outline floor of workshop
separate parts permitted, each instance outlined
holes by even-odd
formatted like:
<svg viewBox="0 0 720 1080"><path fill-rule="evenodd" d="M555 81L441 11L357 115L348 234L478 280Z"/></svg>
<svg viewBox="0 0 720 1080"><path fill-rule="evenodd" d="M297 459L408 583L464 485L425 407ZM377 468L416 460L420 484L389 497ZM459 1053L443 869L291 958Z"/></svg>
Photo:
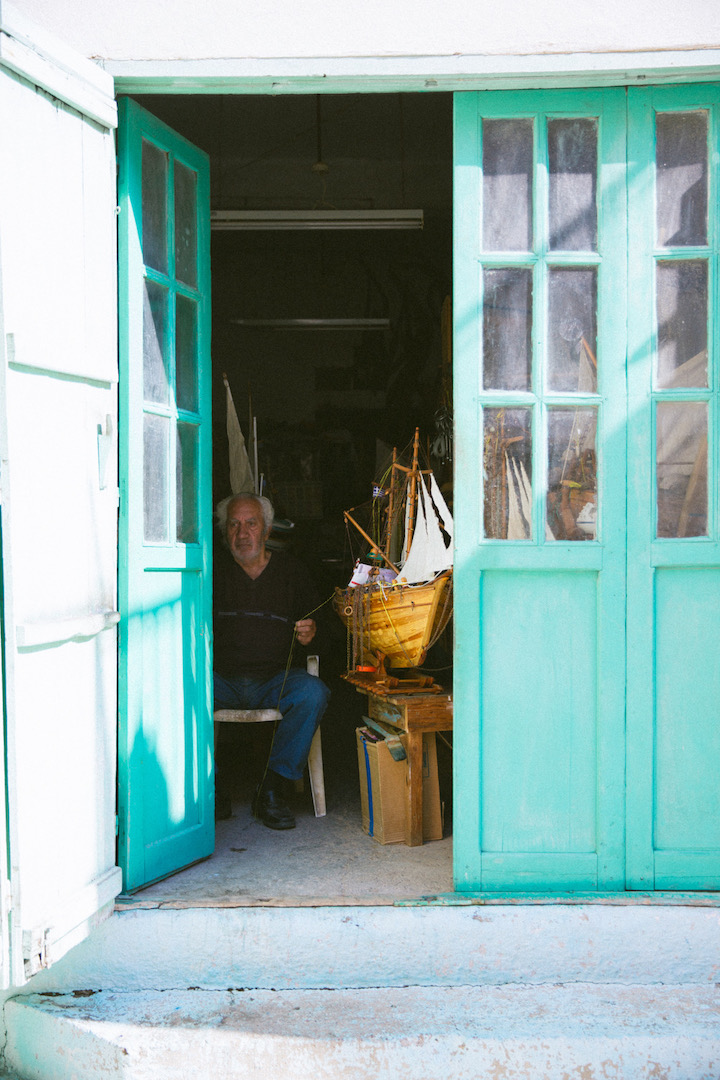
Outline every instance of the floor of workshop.
<svg viewBox="0 0 720 1080"><path fill-rule="evenodd" d="M297 828L280 832L268 829L251 816L250 805L257 774L262 771L270 729L268 725L225 726L225 745L218 750L220 766L232 780L232 818L216 822L216 847L213 856L136 893L133 899L138 906L166 905L203 906L386 904L452 891L451 735L438 736L438 766L444 817L444 838L412 848L402 844L381 845L363 832L355 730L361 721L365 698L340 680L332 687L333 696L322 725L327 815L316 819L306 777L305 790L292 798Z"/></svg>

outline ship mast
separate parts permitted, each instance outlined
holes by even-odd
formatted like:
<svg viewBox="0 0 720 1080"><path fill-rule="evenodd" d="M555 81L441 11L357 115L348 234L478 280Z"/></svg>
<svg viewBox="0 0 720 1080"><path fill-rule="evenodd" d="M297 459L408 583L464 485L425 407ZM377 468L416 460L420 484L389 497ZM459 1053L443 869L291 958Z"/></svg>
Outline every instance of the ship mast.
<svg viewBox="0 0 720 1080"><path fill-rule="evenodd" d="M409 475L409 507L407 533L406 539L405 550L409 552L412 542L415 524L417 501L418 455L419 455L419 428L416 428L414 437L412 466Z"/></svg>

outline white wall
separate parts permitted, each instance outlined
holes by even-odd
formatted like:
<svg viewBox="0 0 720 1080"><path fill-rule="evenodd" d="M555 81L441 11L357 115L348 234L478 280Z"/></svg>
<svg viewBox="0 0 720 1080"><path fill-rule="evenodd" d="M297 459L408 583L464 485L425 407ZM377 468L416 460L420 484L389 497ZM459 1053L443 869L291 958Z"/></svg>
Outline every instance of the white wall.
<svg viewBox="0 0 720 1080"><path fill-rule="evenodd" d="M16 0L16 7L89 57L120 59L172 59L377 56L417 56L636 51L701 49L720 46L720 5L714 0L606 0L602 5L593 0L459 0L368 0L356 5L344 0L306 0L210 0L204 4L191 0Z"/></svg>

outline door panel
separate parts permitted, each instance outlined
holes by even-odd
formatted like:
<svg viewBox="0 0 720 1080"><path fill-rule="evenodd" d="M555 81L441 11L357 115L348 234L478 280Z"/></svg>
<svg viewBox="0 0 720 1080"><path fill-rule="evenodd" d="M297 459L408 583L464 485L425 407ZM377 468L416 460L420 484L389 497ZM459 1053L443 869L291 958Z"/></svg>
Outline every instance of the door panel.
<svg viewBox="0 0 720 1080"><path fill-rule="evenodd" d="M455 868L457 889L618 888L623 874L625 495L625 92L606 92L456 94L455 351L457 466L456 523L456 704Z"/></svg>
<svg viewBox="0 0 720 1080"><path fill-rule="evenodd" d="M720 759L720 726L717 722L720 697L720 668L717 655L717 638L707 633L707 628L717 622L720 611L720 569L661 567L655 573L655 613L656 682L654 839L657 852L683 851L720 852L720 788L717 770Z"/></svg>
<svg viewBox="0 0 720 1080"><path fill-rule="evenodd" d="M125 889L133 890L212 853L214 841L210 589L211 500L208 163L206 156L127 98L120 107L120 203L121 457L121 604L119 837Z"/></svg>
<svg viewBox="0 0 720 1080"><path fill-rule="evenodd" d="M482 765L483 850L510 852L594 852L596 828L595 783L596 768L596 726L597 582L595 574L488 571L483 576L482 605L482 652L486 674L482 686L484 750ZM537 649L538 626L543 626L545 648Z"/></svg>
<svg viewBox="0 0 720 1080"><path fill-rule="evenodd" d="M720 538L717 503L719 378L717 344L719 224L718 212L720 89L695 86L629 91L629 140L636 173L630 188L630 272L633 306L629 327L629 370L628 633L632 645L628 665L628 877L629 888L720 889L720 802L717 779L720 770L718 632L720 628Z"/></svg>

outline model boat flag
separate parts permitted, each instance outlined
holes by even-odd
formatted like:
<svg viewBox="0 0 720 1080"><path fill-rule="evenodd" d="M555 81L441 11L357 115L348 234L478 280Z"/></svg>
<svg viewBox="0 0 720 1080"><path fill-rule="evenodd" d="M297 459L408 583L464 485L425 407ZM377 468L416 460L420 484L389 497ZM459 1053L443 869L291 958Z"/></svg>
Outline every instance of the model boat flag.
<svg viewBox="0 0 720 1080"><path fill-rule="evenodd" d="M240 426L227 376L223 373L223 379L226 390L227 419L226 419L229 454L230 489L234 493L249 491L256 492L256 487L244 437Z"/></svg>

